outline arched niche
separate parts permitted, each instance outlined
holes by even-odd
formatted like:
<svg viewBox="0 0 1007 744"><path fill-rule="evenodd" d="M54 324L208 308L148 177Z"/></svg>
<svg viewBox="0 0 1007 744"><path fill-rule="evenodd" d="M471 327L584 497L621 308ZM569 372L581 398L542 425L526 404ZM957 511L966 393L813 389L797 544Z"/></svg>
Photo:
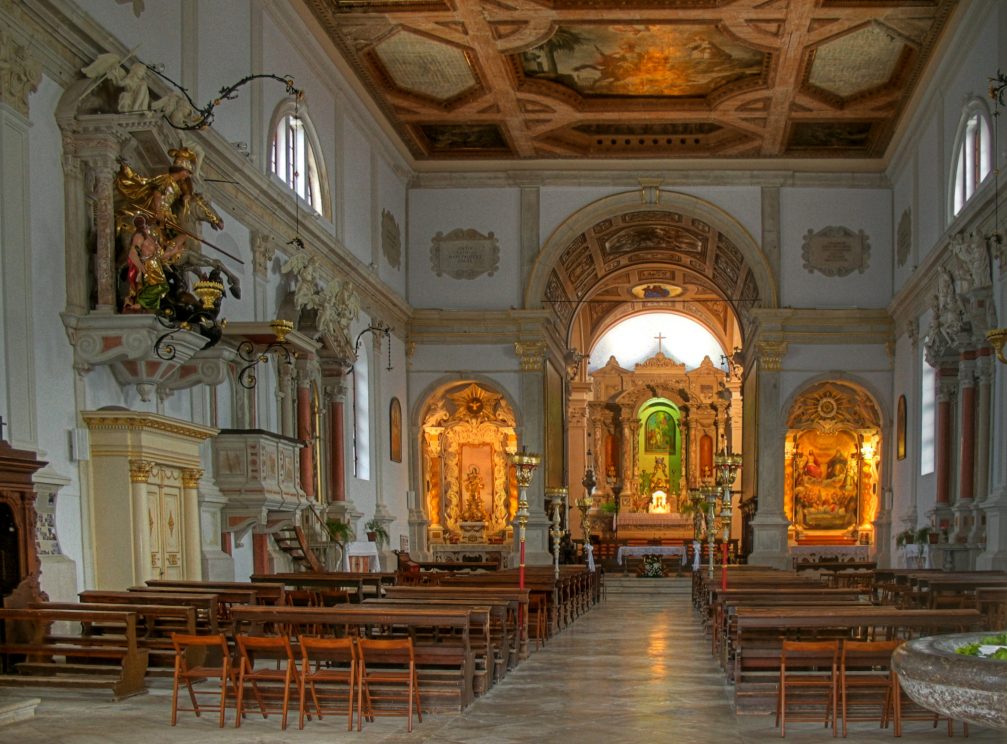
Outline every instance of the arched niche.
<svg viewBox="0 0 1007 744"><path fill-rule="evenodd" d="M826 380L817 382L802 390L795 396L788 412L785 450L784 509L793 526L794 538L805 544L869 543L879 503L882 445L882 419L878 403L866 389L849 381Z"/></svg>

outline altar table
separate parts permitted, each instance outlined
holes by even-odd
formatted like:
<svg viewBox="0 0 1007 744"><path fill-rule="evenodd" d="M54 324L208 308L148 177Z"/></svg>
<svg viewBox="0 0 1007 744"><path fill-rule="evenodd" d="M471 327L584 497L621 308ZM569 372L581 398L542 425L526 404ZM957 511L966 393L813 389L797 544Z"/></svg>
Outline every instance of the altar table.
<svg viewBox="0 0 1007 744"><path fill-rule="evenodd" d="M381 572L377 542L365 541L356 541L348 544L346 553L348 570L362 572Z"/></svg>
<svg viewBox="0 0 1007 744"><path fill-rule="evenodd" d="M686 550L684 546L619 546L616 556L616 560L619 565L623 565L623 557L650 555L677 555L684 560L686 554Z"/></svg>

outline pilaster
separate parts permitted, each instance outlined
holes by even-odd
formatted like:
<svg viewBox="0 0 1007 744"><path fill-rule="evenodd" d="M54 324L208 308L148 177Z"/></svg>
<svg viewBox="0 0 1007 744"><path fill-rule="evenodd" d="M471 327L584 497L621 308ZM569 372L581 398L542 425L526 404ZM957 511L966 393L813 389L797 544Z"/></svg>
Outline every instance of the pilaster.
<svg viewBox="0 0 1007 744"><path fill-rule="evenodd" d="M545 511L544 488L547 453L543 452L545 444L544 366L547 352L545 341L520 341L513 344L519 360L521 373L521 407L523 415L523 425L518 444L529 451L543 454L543 459L527 490L529 516L526 530L525 559L527 565L549 565L553 560L548 551L548 531L550 524ZM513 565L517 565L519 545L515 537Z"/></svg>

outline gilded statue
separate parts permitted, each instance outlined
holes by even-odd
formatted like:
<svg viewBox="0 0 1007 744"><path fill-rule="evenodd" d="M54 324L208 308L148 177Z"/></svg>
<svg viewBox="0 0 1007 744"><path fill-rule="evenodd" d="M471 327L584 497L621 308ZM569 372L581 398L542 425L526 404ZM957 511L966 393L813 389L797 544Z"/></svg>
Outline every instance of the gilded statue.
<svg viewBox="0 0 1007 744"><path fill-rule="evenodd" d="M482 494L485 485L477 466L472 465L465 477L465 489L466 497L465 504L460 521L473 522L485 521Z"/></svg>

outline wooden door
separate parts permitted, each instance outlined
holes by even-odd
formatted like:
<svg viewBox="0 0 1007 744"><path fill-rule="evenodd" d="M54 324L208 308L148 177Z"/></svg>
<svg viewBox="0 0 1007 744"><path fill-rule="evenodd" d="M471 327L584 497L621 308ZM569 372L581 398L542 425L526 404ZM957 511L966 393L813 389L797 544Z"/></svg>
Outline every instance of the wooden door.
<svg viewBox="0 0 1007 744"><path fill-rule="evenodd" d="M150 532L151 561L149 569L151 577L163 579L186 579L184 561L184 545L182 517L182 483L180 471L156 466L148 483L148 521Z"/></svg>

